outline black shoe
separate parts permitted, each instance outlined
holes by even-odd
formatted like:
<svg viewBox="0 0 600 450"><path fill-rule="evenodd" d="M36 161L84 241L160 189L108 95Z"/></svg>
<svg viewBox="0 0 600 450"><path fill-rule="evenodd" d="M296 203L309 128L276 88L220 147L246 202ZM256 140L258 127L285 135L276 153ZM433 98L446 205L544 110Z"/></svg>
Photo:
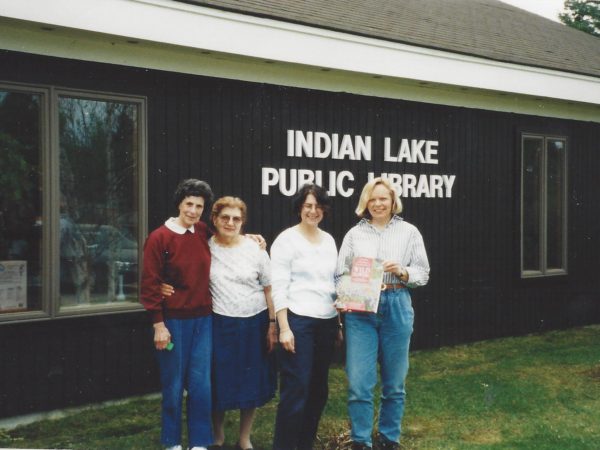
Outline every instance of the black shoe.
<svg viewBox="0 0 600 450"><path fill-rule="evenodd" d="M371 447L370 447L365 444L361 443L353 442L351 446L351 449L354 450L371 450Z"/></svg>
<svg viewBox="0 0 600 450"><path fill-rule="evenodd" d="M380 434L378 434L376 439L375 448L379 450L398 450L401 448L400 447L399 443L392 441L389 440Z"/></svg>

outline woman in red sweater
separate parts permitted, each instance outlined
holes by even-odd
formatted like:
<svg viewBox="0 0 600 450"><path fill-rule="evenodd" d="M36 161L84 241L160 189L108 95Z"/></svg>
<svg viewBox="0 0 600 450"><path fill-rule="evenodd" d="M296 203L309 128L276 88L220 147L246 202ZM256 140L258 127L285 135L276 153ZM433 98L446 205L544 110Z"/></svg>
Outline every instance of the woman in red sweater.
<svg viewBox="0 0 600 450"><path fill-rule="evenodd" d="M179 212L178 217L172 217L148 236L144 248L141 294L141 302L151 315L154 328L154 343L157 351L162 389L162 416L161 443L169 449L180 450L183 391L187 389L187 422L189 446L193 450L203 450L212 443L211 420L211 387L210 383L212 338L212 303L209 288L210 261L211 257L207 241L208 233L206 225L200 221L204 208L211 202L213 195L209 184L196 179L187 179L180 183L174 194L174 202ZM161 282L174 286L174 293L166 300L161 293L160 288Z"/></svg>

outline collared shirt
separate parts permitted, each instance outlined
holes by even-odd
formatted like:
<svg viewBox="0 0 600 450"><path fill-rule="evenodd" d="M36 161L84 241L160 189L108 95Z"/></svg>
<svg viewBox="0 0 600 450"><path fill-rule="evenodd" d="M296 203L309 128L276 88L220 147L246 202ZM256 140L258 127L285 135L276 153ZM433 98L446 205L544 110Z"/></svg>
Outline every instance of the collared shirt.
<svg viewBox="0 0 600 450"><path fill-rule="evenodd" d="M188 228L186 228L180 225L179 224L176 217L172 217L168 219L167 219L164 224L167 228L174 232L178 234L183 234L187 231L189 231L193 234L195 232L194 225L192 225Z"/></svg>
<svg viewBox="0 0 600 450"><path fill-rule="evenodd" d="M395 214L383 229L379 229L371 224L368 220L362 219L359 223L349 230L345 236L339 253L336 271L336 280L351 267L353 257L366 257L378 259L384 261L394 261L406 268L409 276L407 286L412 287L422 286L428 283L430 269L422 236L415 226L406 222ZM383 283L401 283L400 278L393 274L385 272Z"/></svg>

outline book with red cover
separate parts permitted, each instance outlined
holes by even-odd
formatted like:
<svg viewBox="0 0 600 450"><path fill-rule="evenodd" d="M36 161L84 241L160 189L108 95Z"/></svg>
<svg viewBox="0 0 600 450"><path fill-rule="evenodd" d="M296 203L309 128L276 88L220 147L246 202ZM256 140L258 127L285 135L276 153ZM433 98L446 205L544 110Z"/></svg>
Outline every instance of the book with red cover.
<svg viewBox="0 0 600 450"><path fill-rule="evenodd" d="M369 312L376 313L377 311L383 278L384 273L383 268L382 261L373 258L361 257L355 257L349 269L341 277L336 288L337 296L335 303L336 308L341 310L352 311Z"/></svg>

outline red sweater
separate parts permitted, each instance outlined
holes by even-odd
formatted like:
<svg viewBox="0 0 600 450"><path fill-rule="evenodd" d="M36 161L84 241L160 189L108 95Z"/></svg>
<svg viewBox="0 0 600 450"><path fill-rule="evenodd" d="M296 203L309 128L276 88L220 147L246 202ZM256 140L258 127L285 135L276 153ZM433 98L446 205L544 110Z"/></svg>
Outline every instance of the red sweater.
<svg viewBox="0 0 600 450"><path fill-rule="evenodd" d="M183 234L179 234L171 230L164 225L153 231L148 237L144 246L142 278L141 283L141 303L151 313L153 323L161 322L166 318L174 318L181 319L205 316L211 313L212 303L209 287L210 263L211 257L207 240L208 236L206 224L200 222L194 226L194 233L187 231ZM160 286L163 282L172 285L175 290L174 295L164 299L160 292Z"/></svg>

